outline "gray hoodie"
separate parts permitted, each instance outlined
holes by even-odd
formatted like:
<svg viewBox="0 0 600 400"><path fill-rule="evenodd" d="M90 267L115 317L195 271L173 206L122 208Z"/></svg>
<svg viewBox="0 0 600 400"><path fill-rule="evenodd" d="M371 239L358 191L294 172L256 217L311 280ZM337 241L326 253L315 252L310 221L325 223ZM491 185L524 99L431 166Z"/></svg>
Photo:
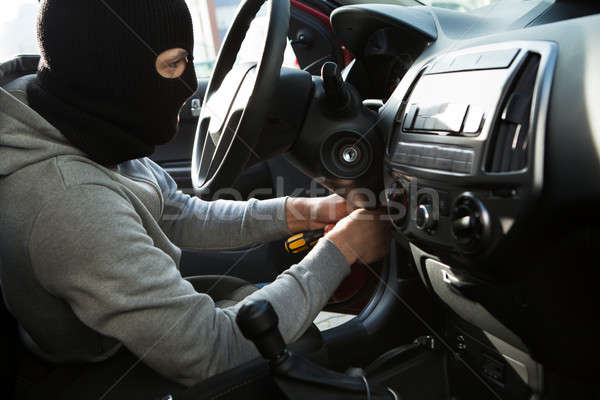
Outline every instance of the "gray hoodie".
<svg viewBox="0 0 600 400"><path fill-rule="evenodd" d="M2 262L0 277L7 306L20 323L25 341L32 351L53 362L105 360L123 345L160 373L185 385L190 385L258 356L253 344L244 338L234 322L240 304L226 309L217 308L209 296L195 292L190 283L181 277L178 268L182 248L199 249L234 249L281 238L289 234L285 218L285 198L262 201L233 202L227 201L206 202L179 192L172 178L149 159L132 160L109 169L92 162L27 105L22 83L14 82L8 92L0 88L0 255ZM299 338L349 271L348 263L332 242L322 239L303 261L284 272L273 282L247 298L270 300L280 318L279 326L286 341L291 342Z"/></svg>

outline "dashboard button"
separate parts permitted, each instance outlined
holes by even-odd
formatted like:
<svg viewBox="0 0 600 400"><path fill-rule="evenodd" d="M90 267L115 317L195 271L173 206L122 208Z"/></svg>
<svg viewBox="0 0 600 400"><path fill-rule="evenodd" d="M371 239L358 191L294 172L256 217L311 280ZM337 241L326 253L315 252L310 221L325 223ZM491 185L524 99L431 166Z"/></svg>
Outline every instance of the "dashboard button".
<svg viewBox="0 0 600 400"><path fill-rule="evenodd" d="M453 160L452 165L452 170L453 172L466 173L470 173L471 171L471 164L468 163L463 161Z"/></svg>
<svg viewBox="0 0 600 400"><path fill-rule="evenodd" d="M435 161L435 168L447 171L451 171L452 169L452 160L447 158L441 157L438 156Z"/></svg>
<svg viewBox="0 0 600 400"><path fill-rule="evenodd" d="M431 145L422 145L422 155L427 157L434 158L437 152L437 146Z"/></svg>
<svg viewBox="0 0 600 400"><path fill-rule="evenodd" d="M424 167L425 168L435 168L435 158L431 156L421 156L420 162L420 166Z"/></svg>
<svg viewBox="0 0 600 400"><path fill-rule="evenodd" d="M452 72L467 70L478 69L478 65L477 65L483 56L479 53L472 54L467 54L461 55L456 57L454 61L450 68L451 68Z"/></svg>
<svg viewBox="0 0 600 400"><path fill-rule="evenodd" d="M473 159L473 152L469 150L459 150L456 155L455 158L456 160L466 162L468 163L472 163Z"/></svg>
<svg viewBox="0 0 600 400"><path fill-rule="evenodd" d="M439 58L438 58L436 62L431 66L427 73L431 74L436 73L440 73L449 71L450 67L454 61L454 57L448 56L443 56Z"/></svg>
<svg viewBox="0 0 600 400"><path fill-rule="evenodd" d="M493 51L483 53L483 56L479 63L479 69L487 69L508 68L511 64L515 57L520 50L516 48L512 48L514 49L509 49Z"/></svg>
<svg viewBox="0 0 600 400"><path fill-rule="evenodd" d="M438 58L434 63L426 72L426 74L432 74L454 72L472 70L479 70L509 68L519 51L518 47L511 49L498 50L476 53L471 53L454 56L445 55Z"/></svg>
<svg viewBox="0 0 600 400"><path fill-rule="evenodd" d="M408 163L411 165L419 166L419 162L420 158L419 154L415 152L412 152L408 154Z"/></svg>

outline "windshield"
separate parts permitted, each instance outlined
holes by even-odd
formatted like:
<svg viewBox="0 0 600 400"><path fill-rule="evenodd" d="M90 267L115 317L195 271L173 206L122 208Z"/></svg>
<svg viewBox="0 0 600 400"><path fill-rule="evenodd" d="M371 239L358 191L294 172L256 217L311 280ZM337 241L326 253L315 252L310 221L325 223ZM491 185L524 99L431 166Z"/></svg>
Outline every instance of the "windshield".
<svg viewBox="0 0 600 400"><path fill-rule="evenodd" d="M231 22L240 0L215 0L213 7L207 7L199 0L186 0L192 12L196 34L195 64L198 76L208 76L224 35ZM36 18L39 5L38 0L7 0L0 2L0 62L5 61L18 54L39 54L36 38ZM464 12L468 12L495 3L501 0L419 0L422 4ZM286 65L293 67L296 63L296 59L289 45L286 54ZM259 26L251 36L250 42L257 41L256 36L262 32ZM367 0L352 0L345 3L361 3Z"/></svg>

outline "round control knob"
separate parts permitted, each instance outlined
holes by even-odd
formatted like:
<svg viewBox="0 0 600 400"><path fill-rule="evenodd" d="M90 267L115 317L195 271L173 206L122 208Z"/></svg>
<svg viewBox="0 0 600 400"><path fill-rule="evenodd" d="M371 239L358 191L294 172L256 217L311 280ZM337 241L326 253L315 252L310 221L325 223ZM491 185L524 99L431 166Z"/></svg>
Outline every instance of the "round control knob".
<svg viewBox="0 0 600 400"><path fill-rule="evenodd" d="M474 251L481 247L486 242L490 235L490 219L486 209L479 199L475 197L470 193L465 193L458 197L452 211L452 234L462 248L466 250Z"/></svg>
<svg viewBox="0 0 600 400"><path fill-rule="evenodd" d="M418 229L423 230L427 230L435 228L436 222L432 213L432 209L431 205L427 204L420 204L417 209L416 216L416 225Z"/></svg>

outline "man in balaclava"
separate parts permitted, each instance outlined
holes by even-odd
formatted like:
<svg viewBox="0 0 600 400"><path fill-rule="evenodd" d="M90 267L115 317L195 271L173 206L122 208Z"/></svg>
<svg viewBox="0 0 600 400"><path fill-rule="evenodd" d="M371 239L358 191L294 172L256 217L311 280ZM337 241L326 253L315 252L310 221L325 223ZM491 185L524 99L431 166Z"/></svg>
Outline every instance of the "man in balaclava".
<svg viewBox="0 0 600 400"><path fill-rule="evenodd" d="M284 238L291 233L321 228L348 215L344 199L338 196L313 199L289 198L242 202L224 201L207 202L181 193L171 176L147 158L157 145L169 141L176 132L178 110L197 87L192 61L194 42L190 15L184 0L46 0L41 3L38 30L42 59L37 77L8 92L0 89L0 253L2 257L1 282L7 307L19 322L21 339L35 360L42 359L49 376L40 379L55 386L31 385L41 398L68 393L74 398L100 398L133 384L133 399L162 393L173 384L188 386L259 356L253 344L244 338L234 320L244 299L268 299L279 316L279 327L287 343L300 338L358 258L370 263L385 252L385 224L375 221L350 216L343 219L304 258L262 289L239 292L233 303L216 305L209 295L199 292L178 271L181 249L235 249Z"/></svg>
<svg viewBox="0 0 600 400"><path fill-rule="evenodd" d="M197 80L192 63L194 40L191 17L184 1L149 1L145 0L111 1L54 1L42 2L38 35L43 62L36 79L28 88L29 105L55 127L73 144L82 150L93 160L103 165L115 165L124 161L151 155L155 146L166 143L175 135L179 108L197 89ZM173 79L162 77L156 70L156 58L165 50L180 48L188 52L187 62L189 66L180 77Z"/></svg>

